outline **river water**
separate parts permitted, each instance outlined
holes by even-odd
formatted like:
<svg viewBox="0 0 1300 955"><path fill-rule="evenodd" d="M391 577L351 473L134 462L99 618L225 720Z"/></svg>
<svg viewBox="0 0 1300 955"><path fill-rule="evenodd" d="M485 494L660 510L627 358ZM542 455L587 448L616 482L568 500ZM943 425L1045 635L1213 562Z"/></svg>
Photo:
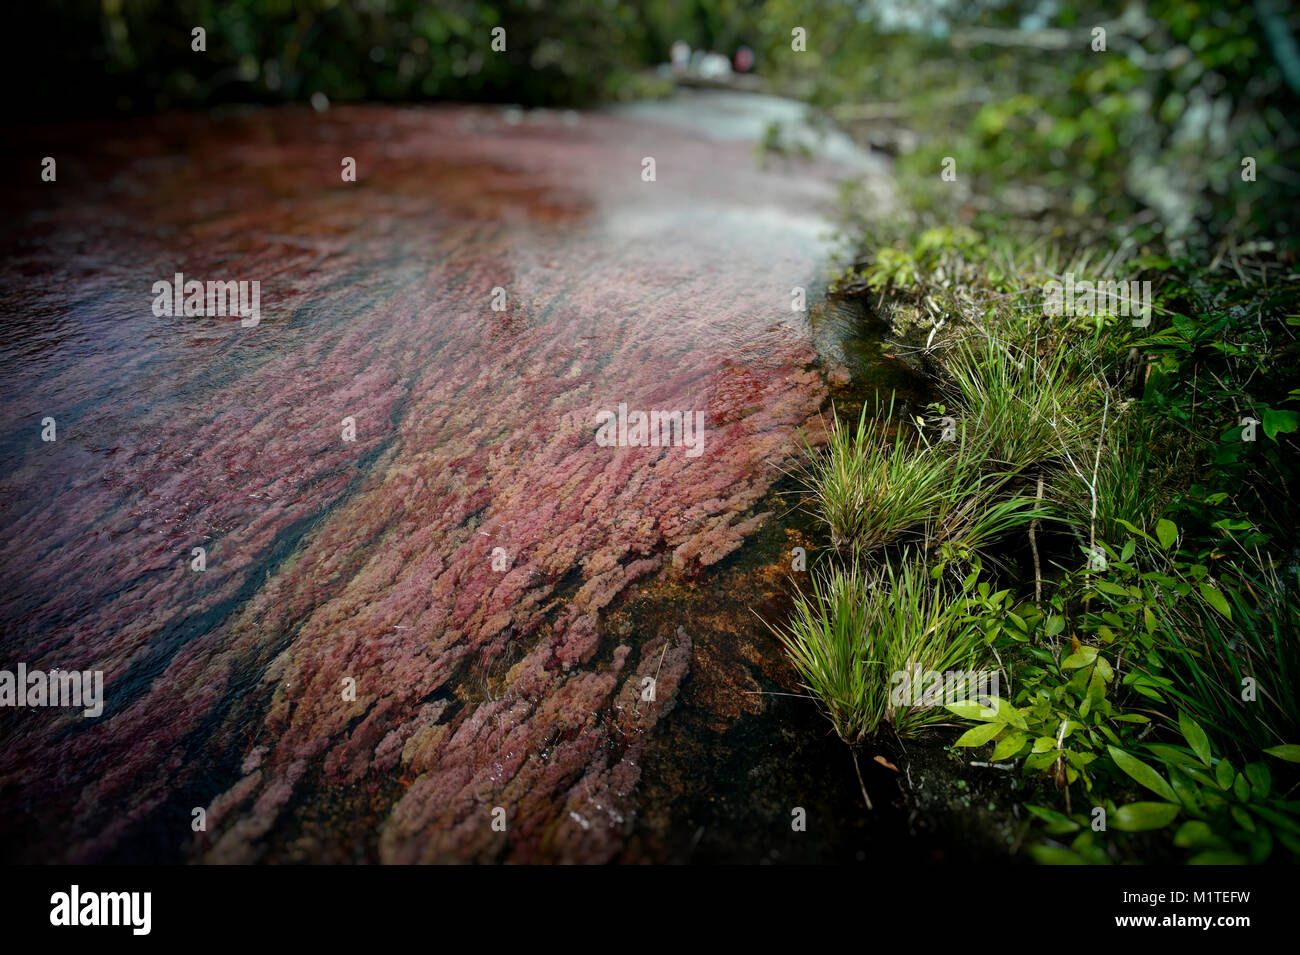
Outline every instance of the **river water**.
<svg viewBox="0 0 1300 955"><path fill-rule="evenodd" d="M583 115L467 107L263 109L31 131L7 186L0 400L0 618L5 666L103 671L106 702L98 719L60 708L0 710L0 829L6 858L27 861L622 861L823 858L854 787L846 751L828 748L813 704L765 694L796 690L774 644L748 608L779 601L793 546L808 542L774 488L806 433L815 441L828 388L806 313L791 309L795 285L817 301L829 257L828 220L839 182L882 174L840 141L814 160L759 162L753 140L789 103L714 95ZM260 282L260 322L249 328L236 317L154 314L152 286L174 277ZM596 439L599 414L626 409L703 413L698 447L608 446ZM792 807L826 806L819 835L790 836ZM38 180L41 156L57 158L57 181ZM357 182L342 181L343 157L355 159ZM818 776L832 759L839 779Z"/></svg>

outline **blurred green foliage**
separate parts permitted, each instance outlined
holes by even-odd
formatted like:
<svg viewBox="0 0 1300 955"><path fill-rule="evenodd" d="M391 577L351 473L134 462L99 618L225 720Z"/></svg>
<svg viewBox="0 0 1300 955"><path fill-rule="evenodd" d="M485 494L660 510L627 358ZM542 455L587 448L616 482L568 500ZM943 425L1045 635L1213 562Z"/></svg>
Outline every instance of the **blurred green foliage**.
<svg viewBox="0 0 1300 955"><path fill-rule="evenodd" d="M224 101L301 101L320 91L332 101L418 101L432 98L512 102L527 105L580 105L622 94L642 68L667 60L672 41L685 38L693 47L735 50L751 25L755 4L731 0L679 3L663 0L635 3L592 0L503 0L494 4L464 0L140 0L51 0L19 14L32 22L22 33L62 39L43 52L45 72L59 86L66 112L135 112L179 106L204 106ZM206 52L193 51L190 32L197 26L206 29ZM506 29L506 51L493 51L491 30Z"/></svg>
<svg viewBox="0 0 1300 955"><path fill-rule="evenodd" d="M805 98L853 126L858 108L888 106L883 114L917 134L917 149L903 149L900 165L912 205L929 205L943 222L1015 211L1043 223L1072 219L1085 234L1121 234L1141 242L1170 235L1267 233L1290 245L1296 235L1289 212L1300 192L1295 117L1300 84L1299 11L1275 0L1150 0L1119 5L1086 0L681 0L499 0L225 0L46 0L14 9L14 35L39 48L38 82L13 104L20 118L66 118L240 102L304 101L320 92L332 102L455 99L542 105L583 105L663 88L646 80L677 40L731 57L742 44L756 51L755 68L773 91ZM939 183L942 158L955 158L960 188ZM506 52L491 51L491 29L507 29ZM191 50L191 29L206 29L207 52ZM806 30L806 51L791 50L791 30ZM1242 159L1254 157L1257 181L1242 179ZM1106 50L1094 49L1093 29L1106 28Z"/></svg>
<svg viewBox="0 0 1300 955"><path fill-rule="evenodd" d="M910 203L932 210L939 221L950 222L957 211L989 228L1010 212L1049 228L1069 219L1075 237L1092 235L1146 241L1211 232L1217 237L1267 234L1293 246L1297 219L1290 211L1300 197L1296 119L1300 88L1300 8L1281 9L1267 2L1168 0L1124 4L1013 1L938 5L942 15L922 16L926 4L823 4L829 14L820 29L832 38L809 37L819 56L803 60L772 56L808 99L851 122L857 101L893 103L902 122L919 134L919 147L899 159ZM807 4L778 0L766 6L767 17L796 19ZM903 33L883 29L886 8L914 11ZM944 156L954 158L961 187L955 190L938 178ZM1255 159L1255 181L1243 180L1243 158ZM1095 49L1097 27L1105 29L1105 50Z"/></svg>

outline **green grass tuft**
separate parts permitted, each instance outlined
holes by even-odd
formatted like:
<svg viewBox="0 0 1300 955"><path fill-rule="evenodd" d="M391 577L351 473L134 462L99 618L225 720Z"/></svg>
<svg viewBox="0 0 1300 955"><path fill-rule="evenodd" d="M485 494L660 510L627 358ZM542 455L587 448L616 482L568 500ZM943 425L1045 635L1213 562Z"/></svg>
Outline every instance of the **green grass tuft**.
<svg viewBox="0 0 1300 955"><path fill-rule="evenodd" d="M891 686L919 666L923 672L976 669L983 646L982 632L966 612L965 600L957 599L939 582L931 579L924 566L908 556L896 568L887 563L877 579L868 577L856 563L814 575L811 593L796 595L793 617L785 627L768 624L786 648L804 687L820 701L838 736L852 746L871 736L885 723L902 737L949 718L942 706L916 704L895 706L890 701Z"/></svg>

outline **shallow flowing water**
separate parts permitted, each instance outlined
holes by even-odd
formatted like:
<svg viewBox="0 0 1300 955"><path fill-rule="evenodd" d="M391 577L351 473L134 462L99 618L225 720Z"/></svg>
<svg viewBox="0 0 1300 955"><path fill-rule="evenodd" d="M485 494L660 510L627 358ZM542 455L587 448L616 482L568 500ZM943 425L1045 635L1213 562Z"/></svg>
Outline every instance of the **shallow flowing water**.
<svg viewBox="0 0 1300 955"><path fill-rule="evenodd" d="M258 110L221 117L175 116L33 133L5 234L0 511L3 665L104 671L106 707L97 719L55 707L0 710L0 824L6 857L31 861L597 861L743 857L755 825L790 832L790 805L835 801L789 761L823 728L807 700L774 713L790 675L747 607L774 598L798 536L772 491L828 394L804 312L791 311L792 287L821 288L837 181L880 174L841 143L816 162L758 164L743 101L708 100L586 115L477 108ZM260 319L154 314L152 285L180 273L188 280L260 281ZM702 412L698 447L605 446L596 439L600 411ZM59 158L56 183L35 181L41 154ZM357 182L341 181L342 157L356 159ZM55 419L57 440L42 441L45 418ZM655 158L655 181L643 181L644 157Z"/></svg>

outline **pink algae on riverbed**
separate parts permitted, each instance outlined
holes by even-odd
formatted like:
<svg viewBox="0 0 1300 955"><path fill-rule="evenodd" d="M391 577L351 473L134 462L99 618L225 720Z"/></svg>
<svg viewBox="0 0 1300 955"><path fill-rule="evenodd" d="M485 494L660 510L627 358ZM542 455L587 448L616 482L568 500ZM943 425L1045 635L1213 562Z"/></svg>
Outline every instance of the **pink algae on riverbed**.
<svg viewBox="0 0 1300 955"><path fill-rule="evenodd" d="M604 633L600 613L631 583L657 573L689 578L730 555L768 518L757 506L816 419L825 391L791 288L816 282L833 170L810 166L795 174L758 171L749 147L608 115L512 117L484 109L394 110L370 107L225 118L169 117L125 127L61 167L60 194L26 212L3 266L13 326L3 332L5 447L17 450L0 486L0 567L6 659L34 666L104 670L107 709L97 721L54 710L5 714L0 770L0 831L24 833L6 852L27 862L120 859L167 851L210 863L266 860L306 801L356 784L383 784L377 833L343 825L320 840L360 840L377 861L604 861L616 857L635 815L642 754L691 671L691 620L670 621L661 633ZM262 281L262 322L252 330L229 318L153 317L150 286L180 270L188 278ZM691 458L682 447L601 447L594 439L598 411L631 408L706 412L703 454ZM57 442L38 440L43 417L60 422ZM340 181L342 156L357 159L358 182ZM657 181L641 180L642 157L656 157ZM191 548L206 548L206 570L191 570ZM192 807L206 810L206 829L191 831ZM509 298L506 313L489 307L498 286ZM356 441L342 440L342 419L355 419Z"/></svg>

